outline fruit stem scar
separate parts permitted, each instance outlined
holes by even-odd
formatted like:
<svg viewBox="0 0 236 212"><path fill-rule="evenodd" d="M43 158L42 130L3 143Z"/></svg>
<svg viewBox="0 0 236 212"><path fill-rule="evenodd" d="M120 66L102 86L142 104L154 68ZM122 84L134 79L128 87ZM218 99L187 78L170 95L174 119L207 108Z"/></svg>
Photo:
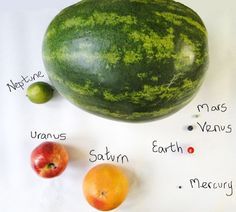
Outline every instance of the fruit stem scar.
<svg viewBox="0 0 236 212"><path fill-rule="evenodd" d="M102 197L106 195L107 192L103 191L101 191L100 193L100 197L101 195Z"/></svg>
<svg viewBox="0 0 236 212"><path fill-rule="evenodd" d="M47 163L47 168L52 169L56 169L57 168L55 164L53 163L49 163L48 165Z"/></svg>

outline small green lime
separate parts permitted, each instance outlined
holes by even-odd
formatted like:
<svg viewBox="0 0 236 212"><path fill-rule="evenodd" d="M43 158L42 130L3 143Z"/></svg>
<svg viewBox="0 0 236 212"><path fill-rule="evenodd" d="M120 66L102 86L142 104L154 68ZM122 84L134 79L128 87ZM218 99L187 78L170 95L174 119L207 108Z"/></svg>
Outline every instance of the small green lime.
<svg viewBox="0 0 236 212"><path fill-rule="evenodd" d="M48 101L52 98L53 94L53 88L48 83L42 82L36 82L32 84L27 88L27 96L31 102L38 104L44 103Z"/></svg>

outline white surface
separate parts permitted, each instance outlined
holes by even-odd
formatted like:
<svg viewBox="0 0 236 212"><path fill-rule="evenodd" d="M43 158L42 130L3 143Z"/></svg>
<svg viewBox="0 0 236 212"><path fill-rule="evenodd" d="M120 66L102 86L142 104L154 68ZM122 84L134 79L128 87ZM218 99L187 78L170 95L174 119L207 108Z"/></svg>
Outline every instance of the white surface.
<svg viewBox="0 0 236 212"><path fill-rule="evenodd" d="M217 1L213 0L180 0L197 11L206 24L209 34L210 66L203 85L194 100L179 112L165 119L147 123L137 124L125 123L103 119L80 110L58 95L46 104L42 105L31 104L25 96L25 90L18 89L10 94L6 85L10 80L19 81L21 76L31 75L40 70L46 75L41 56L41 47L43 35L49 22L62 8L76 2L71 0L43 0L39 1L15 0L4 1L0 0L0 62L1 72L0 85L1 137L0 160L1 164L0 185L0 212L51 212L55 211L59 212L94 211L84 199L81 188L83 177L90 167L98 163L89 163L89 152L92 148L99 152L104 152L106 146L115 154L126 154L131 162L122 165L130 170L132 182L131 191L126 201L115 211L126 212L234 212L236 207L236 138L235 134L236 124L236 100L235 95L236 85L235 81L236 77L236 4L234 0ZM67 138L65 142L69 150L71 159L67 169L60 177L49 180L41 179L31 169L29 159L31 151L43 140L34 140L30 138L30 130L37 130L38 132L67 133ZM225 194L228 190L218 190L190 189L189 179L197 177L202 180L223 181L233 181L235 193L228 198ZM152 142L155 138L164 146L177 141L182 146L194 146L196 150L194 155L185 154L181 155L172 153L163 155L152 153ZM206 120L211 123L220 124L232 124L233 130L232 134L218 133L202 133L199 128L189 133L183 128L190 123L202 122ZM196 106L201 103L215 104L226 103L228 110L224 113L217 112L211 113L201 113L198 119L192 117L197 113ZM177 189L180 184L183 188Z"/></svg>

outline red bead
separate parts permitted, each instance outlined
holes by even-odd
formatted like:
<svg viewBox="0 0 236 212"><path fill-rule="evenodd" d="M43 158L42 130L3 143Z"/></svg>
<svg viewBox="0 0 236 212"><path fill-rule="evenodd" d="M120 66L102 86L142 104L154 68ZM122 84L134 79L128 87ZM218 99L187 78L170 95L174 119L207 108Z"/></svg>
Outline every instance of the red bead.
<svg viewBox="0 0 236 212"><path fill-rule="evenodd" d="M188 150L189 155L190 154L194 153L194 148L192 147L188 147L187 152Z"/></svg>

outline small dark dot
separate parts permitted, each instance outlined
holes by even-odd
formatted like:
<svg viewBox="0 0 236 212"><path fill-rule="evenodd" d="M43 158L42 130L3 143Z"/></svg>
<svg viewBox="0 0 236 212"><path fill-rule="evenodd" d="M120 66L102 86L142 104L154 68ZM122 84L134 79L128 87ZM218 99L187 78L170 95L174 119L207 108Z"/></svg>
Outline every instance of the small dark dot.
<svg viewBox="0 0 236 212"><path fill-rule="evenodd" d="M182 189L182 186L177 187L180 189Z"/></svg>
<svg viewBox="0 0 236 212"><path fill-rule="evenodd" d="M198 114L193 115L194 118L199 118L201 116Z"/></svg>
<svg viewBox="0 0 236 212"><path fill-rule="evenodd" d="M190 125L187 127L188 131L192 131L193 130L193 126L191 125Z"/></svg>

